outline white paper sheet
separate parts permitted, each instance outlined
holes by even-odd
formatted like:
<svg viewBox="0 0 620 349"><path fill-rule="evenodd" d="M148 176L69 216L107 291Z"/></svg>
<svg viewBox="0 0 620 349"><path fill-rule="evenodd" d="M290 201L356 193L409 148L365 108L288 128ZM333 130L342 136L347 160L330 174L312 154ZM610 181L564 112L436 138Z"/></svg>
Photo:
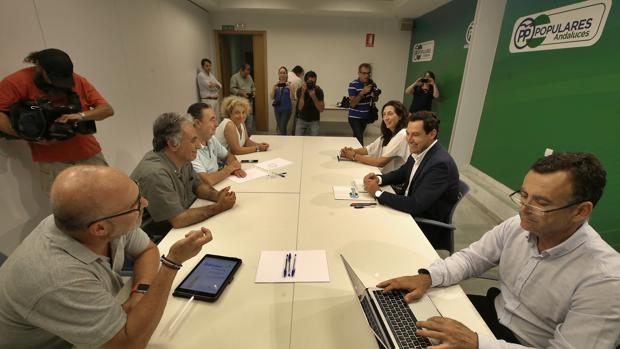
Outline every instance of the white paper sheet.
<svg viewBox="0 0 620 349"><path fill-rule="evenodd" d="M326 253L325 250L303 250L297 251L293 250L291 251L261 251L261 253L256 275L255 283L277 283L300 282L330 282ZM285 262L287 253L291 253L290 270L295 267L295 275L284 277Z"/></svg>
<svg viewBox="0 0 620 349"><path fill-rule="evenodd" d="M374 198L367 193L357 191L359 197L351 197L350 192L351 194L351 186L333 186L333 192L335 200L339 200L362 201L374 201Z"/></svg>
<svg viewBox="0 0 620 349"><path fill-rule="evenodd" d="M244 183L258 178L267 176L268 174L262 170L257 168L250 168L245 170L246 174L247 174L246 177L242 178L232 175L228 177L230 180L236 183Z"/></svg>
<svg viewBox="0 0 620 349"><path fill-rule="evenodd" d="M291 161L280 158L276 158L274 159L258 163L254 166L264 169L265 171L269 171L270 168L275 169L287 166L293 163Z"/></svg>

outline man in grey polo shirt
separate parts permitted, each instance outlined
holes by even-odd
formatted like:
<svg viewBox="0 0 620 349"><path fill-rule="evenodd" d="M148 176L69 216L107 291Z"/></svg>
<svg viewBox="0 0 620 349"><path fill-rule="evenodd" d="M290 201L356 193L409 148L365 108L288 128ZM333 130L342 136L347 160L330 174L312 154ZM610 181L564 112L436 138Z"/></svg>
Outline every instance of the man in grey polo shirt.
<svg viewBox="0 0 620 349"><path fill-rule="evenodd" d="M172 228L181 228L203 221L212 216L229 209L234 205L236 198L234 193L227 187L218 192L211 185L202 181L196 174L192 167L191 161L196 158L198 150L201 146L199 139L191 118L175 113L164 113L155 120L153 126L153 150L147 152L143 158L131 174L131 178L140 184L144 196L149 202L149 206L146 210L142 227L151 237L157 238L163 236ZM215 202L215 204L189 208L196 198L204 199Z"/></svg>
<svg viewBox="0 0 620 349"><path fill-rule="evenodd" d="M75 166L61 172L53 184L51 193L52 215L44 219L10 256L0 270L0 348L69 348L73 346L84 347L145 347L162 316L178 266L198 253L203 245L212 239L207 228L191 232L172 246L167 254L166 260L175 262L160 268L158 249L139 227L143 208L149 204L140 194L139 187L122 172L104 166ZM115 297L124 284L119 274L126 256L135 261L132 294L122 305Z"/></svg>
<svg viewBox="0 0 620 349"><path fill-rule="evenodd" d="M469 296L472 302L496 337L479 335L455 320L437 317L418 322L419 334L440 340L443 347L480 349L493 348L616 348L620 342L620 255L602 239L588 221L593 208L601 197L606 181L606 172L597 158L587 153L556 153L535 162L525 176L521 188L509 196L519 205L519 215L508 219L485 234L479 241L443 260L438 260L427 268L418 270L419 275L403 277L385 281L378 285L386 290L405 289L410 292L404 298L409 301L420 298L429 287L450 286L470 277L479 275L495 266L499 266L501 292L495 288L490 289L486 296Z"/></svg>

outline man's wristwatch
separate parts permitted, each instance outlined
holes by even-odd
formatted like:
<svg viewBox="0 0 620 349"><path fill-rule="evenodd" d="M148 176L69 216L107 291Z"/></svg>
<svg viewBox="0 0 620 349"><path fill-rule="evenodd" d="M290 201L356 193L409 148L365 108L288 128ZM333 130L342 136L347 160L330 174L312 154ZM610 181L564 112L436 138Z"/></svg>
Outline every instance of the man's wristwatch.
<svg viewBox="0 0 620 349"><path fill-rule="evenodd" d="M140 293L144 294L147 293L150 287L150 285L148 284L135 284L131 290L131 294L136 293Z"/></svg>
<svg viewBox="0 0 620 349"><path fill-rule="evenodd" d="M78 113L80 116L80 121L84 121L86 117L85 111L84 113L83 111Z"/></svg>
<svg viewBox="0 0 620 349"><path fill-rule="evenodd" d="M256 152L260 152L260 148L258 144L256 147Z"/></svg>
<svg viewBox="0 0 620 349"><path fill-rule="evenodd" d="M418 274L425 275L429 275L430 277L430 273L427 269L421 268L419 269L418 270Z"/></svg>

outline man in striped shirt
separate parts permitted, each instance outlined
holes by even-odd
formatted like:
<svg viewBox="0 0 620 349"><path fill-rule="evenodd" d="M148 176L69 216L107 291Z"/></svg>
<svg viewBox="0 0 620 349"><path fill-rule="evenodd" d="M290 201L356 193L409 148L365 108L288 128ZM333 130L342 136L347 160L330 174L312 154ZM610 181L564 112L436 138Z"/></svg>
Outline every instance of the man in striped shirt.
<svg viewBox="0 0 620 349"><path fill-rule="evenodd" d="M350 104L348 115L348 120L354 135L362 146L363 144L363 134L368 124L374 122L373 118L369 114L372 102L378 100L378 94L373 92L378 89L371 79L372 72L370 63L361 63L358 68L358 78L352 81L348 87L348 93Z"/></svg>

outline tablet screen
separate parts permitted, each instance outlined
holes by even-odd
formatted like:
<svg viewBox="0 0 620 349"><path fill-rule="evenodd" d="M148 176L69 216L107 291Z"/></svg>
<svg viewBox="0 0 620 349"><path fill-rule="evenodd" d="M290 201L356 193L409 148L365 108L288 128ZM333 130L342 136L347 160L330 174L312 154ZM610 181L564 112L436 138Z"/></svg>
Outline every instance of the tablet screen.
<svg viewBox="0 0 620 349"><path fill-rule="evenodd" d="M219 290L225 283L228 277L235 267L237 263L236 261L207 256L201 262L183 282L178 288L211 294L217 294Z"/></svg>

